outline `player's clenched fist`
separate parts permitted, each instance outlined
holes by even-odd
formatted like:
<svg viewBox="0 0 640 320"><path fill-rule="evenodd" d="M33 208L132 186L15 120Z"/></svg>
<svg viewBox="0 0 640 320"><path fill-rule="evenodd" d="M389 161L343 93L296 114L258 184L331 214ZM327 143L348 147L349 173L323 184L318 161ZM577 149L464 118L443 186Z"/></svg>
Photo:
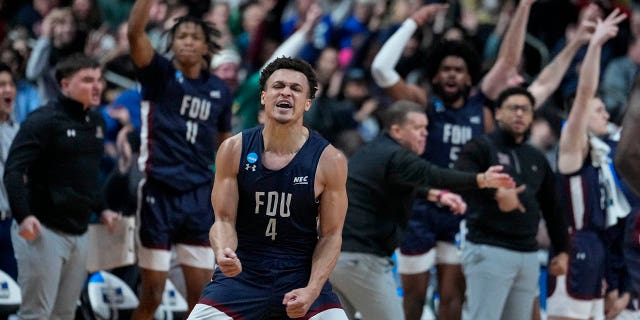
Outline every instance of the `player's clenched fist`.
<svg viewBox="0 0 640 320"><path fill-rule="evenodd" d="M221 254L216 255L216 262L222 273L229 277L233 277L239 274L242 270L242 266L240 261L233 249L225 248Z"/></svg>

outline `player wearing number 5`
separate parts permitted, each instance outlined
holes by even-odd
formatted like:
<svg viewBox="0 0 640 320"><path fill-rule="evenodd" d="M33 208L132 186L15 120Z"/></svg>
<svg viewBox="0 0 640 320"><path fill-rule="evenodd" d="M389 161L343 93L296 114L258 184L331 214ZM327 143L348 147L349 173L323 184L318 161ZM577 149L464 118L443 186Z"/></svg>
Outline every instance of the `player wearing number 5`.
<svg viewBox="0 0 640 320"><path fill-rule="evenodd" d="M173 55L173 59L168 59L155 52L145 31L152 0L136 0L129 19L128 37L131 47L131 54L142 89L143 102L141 108L142 119L141 148L139 161L140 169L145 172L140 202L140 237L139 264L142 270L142 287L139 306L134 315L134 319L151 319L155 310L160 303L169 267L171 245L175 244L177 255L185 276L188 302L191 308L196 303L200 293L213 273L214 257L208 238L208 231L213 222L213 214L209 200L212 181L212 174L208 168L218 145L230 135L231 98L228 89L221 79L209 74L207 67L212 54L219 48L215 41L216 30L200 20L189 16L178 18L169 33L169 48Z"/></svg>
<svg viewBox="0 0 640 320"><path fill-rule="evenodd" d="M298 59L278 58L268 65L261 73L261 102L265 109L266 125L244 131L225 141L217 154L215 183L211 196L216 219L209 236L219 265L211 281L188 319L286 319L290 318L319 319L347 319L327 279L334 267L340 252L342 232L347 206L346 184L347 168L345 156L322 138L302 125L303 113L309 109L317 88L316 76L308 63Z"/></svg>

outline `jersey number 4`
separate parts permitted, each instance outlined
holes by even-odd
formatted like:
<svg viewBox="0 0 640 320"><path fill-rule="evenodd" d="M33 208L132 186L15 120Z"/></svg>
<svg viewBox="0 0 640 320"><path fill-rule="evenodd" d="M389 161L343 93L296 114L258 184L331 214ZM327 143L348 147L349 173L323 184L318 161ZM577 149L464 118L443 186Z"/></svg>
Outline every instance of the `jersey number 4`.
<svg viewBox="0 0 640 320"><path fill-rule="evenodd" d="M274 218L270 218L265 232L265 236L267 237L271 237L271 240L274 241L277 234L276 229L276 224L277 220Z"/></svg>

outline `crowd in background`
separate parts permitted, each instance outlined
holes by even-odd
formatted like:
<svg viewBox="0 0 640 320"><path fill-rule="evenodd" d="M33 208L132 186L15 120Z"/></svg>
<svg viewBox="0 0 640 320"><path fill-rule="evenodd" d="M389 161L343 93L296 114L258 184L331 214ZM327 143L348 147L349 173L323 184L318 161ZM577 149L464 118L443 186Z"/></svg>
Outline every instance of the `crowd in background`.
<svg viewBox="0 0 640 320"><path fill-rule="evenodd" d="M107 122L109 143L105 148L113 160L116 156L114 143L118 130L130 124L138 130L140 125L134 68L128 56L126 17L134 1L64 0L34 0L4 3L0 34L2 41L0 61L9 65L17 77L18 93L14 113L16 120L23 121L29 112L46 103L56 91L51 69L60 58L79 51L99 60L104 67L107 86L100 109ZM316 67L322 87L315 106L305 117L307 124L349 154L364 142L372 139L380 130L380 114L391 101L370 78L370 64L379 48L411 13L422 4L435 1L318 0L323 12L298 55ZM254 92L255 74L279 45L301 26L313 1L200 1L157 0L151 10L148 32L155 48L161 51L166 49L166 33L177 17L188 14L201 17L220 30L219 42L225 50L211 62L211 70L226 81L235 93L234 132L258 124L260 104ZM601 66L603 73L600 90L614 125L620 123L640 59L640 45L635 40L640 30L640 10L635 11L631 1L593 1L596 5L589 6L590 1L540 1L532 8L520 72L525 81L531 81L576 33L580 19L596 19L617 6L630 17L622 26L619 35L605 46ZM471 42L482 62L482 71L486 72L495 60L502 37L515 9L515 1L446 1L450 6L445 16L440 17L434 27L418 31L404 50L396 71L410 82L426 86L424 64L432 44L445 39L459 39ZM586 47L576 55L559 88L540 111L531 136L532 142L546 150L551 149L558 134L566 103L575 92L579 66Z"/></svg>
<svg viewBox="0 0 640 320"><path fill-rule="evenodd" d="M232 126L234 134L261 123L260 91L258 81L262 66L273 56L281 52L298 56L311 64L317 72L319 89L312 107L304 116L305 125L318 132L349 157L382 132L385 111L394 100L372 79L371 66L380 48L409 17L426 3L448 3L448 9L436 17L432 25L418 28L404 49L395 69L405 81L430 90L427 65L433 46L445 40L462 40L471 44L480 62L479 76L490 70L499 54L502 39L514 15L519 1L507 0L458 0L440 1L418 0L212 0L153 0L147 32L154 48L159 52L167 52L167 34L177 18L188 14L204 19L218 30L218 44L223 48L210 60L209 71L226 82L234 96ZM101 178L105 183L105 195L110 207L129 215L136 214L136 183L141 175L133 164L139 145L141 99L127 40L127 20L134 0L18 0L0 2L0 62L9 66L14 76L17 92L11 119L20 123L33 111L56 97L59 90L52 67L62 59L76 53L83 53L102 64L105 87L98 110L106 122L105 153L101 166ZM539 74L580 32L581 22L602 19L617 8L629 17L621 23L617 36L603 45L599 93L610 116L609 132L613 137L618 133L640 66L640 3L629 0L537 0L531 8L523 52L518 69L525 86L531 84ZM581 63L587 51L586 45L578 49L557 89L537 111L528 136L529 142L547 155L551 167L555 169L557 147L563 122L566 118L577 88ZM118 173L129 173L127 180L114 187ZM548 246L548 241L541 240L540 247ZM212 154L211 169L215 170Z"/></svg>

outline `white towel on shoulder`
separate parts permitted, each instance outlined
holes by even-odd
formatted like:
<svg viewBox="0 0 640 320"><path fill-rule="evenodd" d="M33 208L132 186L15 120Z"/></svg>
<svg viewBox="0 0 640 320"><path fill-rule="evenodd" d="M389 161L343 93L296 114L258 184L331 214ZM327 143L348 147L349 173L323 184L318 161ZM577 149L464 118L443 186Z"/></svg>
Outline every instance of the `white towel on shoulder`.
<svg viewBox="0 0 640 320"><path fill-rule="evenodd" d="M631 209L629 204L626 198L617 184L612 171L610 153L610 148L604 141L592 135L589 140L591 152L592 165L597 168L600 168L600 179L606 190L607 219L606 223L606 227L610 227L616 224L618 220L627 216Z"/></svg>

